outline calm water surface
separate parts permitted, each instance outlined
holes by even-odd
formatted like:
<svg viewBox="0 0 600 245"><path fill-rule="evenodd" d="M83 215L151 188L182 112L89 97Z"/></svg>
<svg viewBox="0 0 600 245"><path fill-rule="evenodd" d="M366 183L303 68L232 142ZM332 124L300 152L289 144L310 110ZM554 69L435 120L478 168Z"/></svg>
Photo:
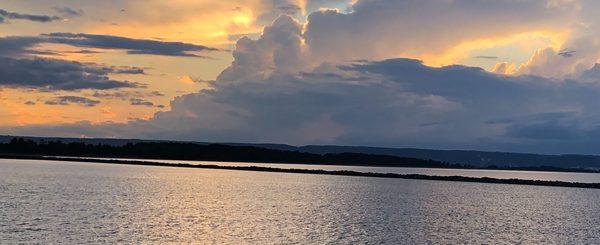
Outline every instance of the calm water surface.
<svg viewBox="0 0 600 245"><path fill-rule="evenodd" d="M419 174L439 176L455 176L478 177L486 177L504 179L509 179L513 178L531 180L543 180L588 183L600 183L600 174L596 173L549 172L535 171L492 170L462 169L413 168L387 167L342 166L340 165L321 165L299 164L263 163L218 162L200 161L170 160L154 160L134 159L138 161L146 161L170 163L177 164L179 163L209 165L236 166L259 166L288 169L292 168L297 169L313 169L336 170L350 170L360 172L389 173L406 174ZM130 159L117 159L120 160L132 160Z"/></svg>
<svg viewBox="0 0 600 245"><path fill-rule="evenodd" d="M21 160L0 160L0 244L28 242L44 243L196 243L265 244L297 243L306 244L323 243L346 244L366 243L375 244L469 243L529 243L600 244L600 191L588 189L450 182L276 173L82 163Z"/></svg>

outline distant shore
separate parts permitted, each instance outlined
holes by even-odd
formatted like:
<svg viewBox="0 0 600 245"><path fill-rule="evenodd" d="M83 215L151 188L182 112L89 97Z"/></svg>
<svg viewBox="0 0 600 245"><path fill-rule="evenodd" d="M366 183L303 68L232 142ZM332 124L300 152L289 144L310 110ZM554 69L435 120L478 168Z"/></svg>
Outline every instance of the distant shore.
<svg viewBox="0 0 600 245"><path fill-rule="evenodd" d="M545 165L542 159L536 164L522 166L518 164L506 165L519 159L507 159L505 164L495 165L491 164L483 165L473 165L469 159L465 162L432 160L433 156L424 156L417 158L392 155L371 154L347 152L331 153L312 153L301 151L280 150L254 146L245 146L221 144L202 144L179 142L147 142L129 143L122 145L92 144L81 142L37 141L21 138L14 138L7 143L0 143L0 155L4 155L8 158L21 157L27 158L45 156L84 158L90 159L95 158L125 160L146 160L151 161L164 160L230 162L285 164L331 165L352 166L383 167L433 168L438 169L470 169L493 170L563 172L600 173L599 168L582 167L578 164L572 164L564 166Z"/></svg>
<svg viewBox="0 0 600 245"><path fill-rule="evenodd" d="M345 170L322 170L300 169L289 169L269 167L251 166L226 166L215 164L197 164L177 163L179 164L145 161L89 158L61 157L38 156L26 155L16 155L0 154L0 159L35 160L60 161L99 163L129 165L168 167L187 168L250 171L284 173L309 174L343 176L389 178L404 179L427 180L481 183L508 184L538 186L569 187L576 188L581 188L600 189L600 183L583 183L556 181L513 179L503 179L484 177L444 176L437 176L417 174L376 173L370 172L361 172Z"/></svg>

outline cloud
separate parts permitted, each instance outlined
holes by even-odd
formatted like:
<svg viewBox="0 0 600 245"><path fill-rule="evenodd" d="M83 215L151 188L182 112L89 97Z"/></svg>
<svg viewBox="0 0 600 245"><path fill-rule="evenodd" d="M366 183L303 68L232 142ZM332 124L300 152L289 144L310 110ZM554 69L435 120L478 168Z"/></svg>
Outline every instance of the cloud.
<svg viewBox="0 0 600 245"><path fill-rule="evenodd" d="M544 122L521 124L514 124L507 127L507 135L514 137L527 139L542 140L552 140L561 141L577 139L582 136L583 130L572 127L575 125L566 124L559 121L542 121Z"/></svg>
<svg viewBox="0 0 600 245"><path fill-rule="evenodd" d="M109 136L124 133L119 137L133 137L213 141L233 141L305 144L330 144L475 149L556 153L560 152L597 153L600 113L596 112L596 99L600 94L600 85L576 81L558 83L541 77L523 76L499 76L478 68L462 66L430 67L412 59L390 59L379 61L363 61L337 65L333 68L320 68L300 74L275 74L263 80L247 80L242 83L216 83L214 90L206 90L176 98L171 104L171 110L157 113L153 119L125 124L84 125L79 128L69 125L51 126L52 130L68 128L72 133L94 136ZM357 82L356 76L363 78Z"/></svg>
<svg viewBox="0 0 600 245"><path fill-rule="evenodd" d="M593 137L572 137L600 131L600 113L596 113L596 99L600 94L600 83L587 82L581 77L571 80L559 80L527 75L513 76L498 75L478 68L457 65L432 68L415 59L386 59L377 61L363 60L348 62L324 62L314 68L304 66L310 44L302 45L304 36L298 24L289 17L282 17L266 28L262 36L256 40L241 38L234 53L234 62L214 81L212 89L178 97L170 103L170 110L157 113L151 120L119 125L120 129L136 126L144 129L128 131L131 137L216 141L267 142L301 144L331 144L449 148L546 152L562 152L597 153L596 147L600 141ZM589 70L587 80L593 79L594 70ZM506 64L502 73L506 73L510 65ZM551 130L544 137L543 130Z"/></svg>
<svg viewBox="0 0 600 245"><path fill-rule="evenodd" d="M205 57L196 53L200 52L211 51L216 51L219 49L194 44L178 42L170 42L142 39L135 39L123 37L107 35L103 35L63 33L52 33L48 34L43 34L39 36L17 36L0 38L0 55L7 56L14 56L36 54L35 45L52 43L57 44L63 44L77 47L86 48L120 50L124 50L129 54L145 54L169 56L190 57ZM83 50L82 53L91 53L96 51Z"/></svg>
<svg viewBox="0 0 600 245"><path fill-rule="evenodd" d="M166 95L158 91L153 91L148 95L152 96L159 97L165 96Z"/></svg>
<svg viewBox="0 0 600 245"><path fill-rule="evenodd" d="M590 82L600 82L600 64L595 64L593 67L585 71L581 74L580 80Z"/></svg>
<svg viewBox="0 0 600 245"><path fill-rule="evenodd" d="M302 26L297 22L288 16L282 16L275 21L272 25L265 28L261 37L257 40L253 40L246 37L241 38L237 43L236 48L233 52L234 62L220 74L218 79L224 81L234 81L240 78L263 78L268 76L274 72L287 73L301 71L304 67L304 56L302 48Z"/></svg>
<svg viewBox="0 0 600 245"><path fill-rule="evenodd" d="M487 56L481 55L479 56L475 56L476 59L497 59L500 57L494 56Z"/></svg>
<svg viewBox="0 0 600 245"><path fill-rule="evenodd" d="M0 56L20 56L29 55L33 53L31 48L41 43L40 39L37 37L12 37L4 37L0 38Z"/></svg>
<svg viewBox="0 0 600 245"><path fill-rule="evenodd" d="M109 136L126 131L121 137L133 137L187 140L265 142L304 144L331 144L476 149L544 152L548 153L567 152L593 153L600 142L596 136L599 131L600 113L596 113L596 99L600 94L600 86L592 83L568 82L558 83L540 77L522 76L517 77L499 76L477 68L463 66L429 67L416 60L406 59L391 59L379 61L363 61L339 65L334 68L320 68L301 74L276 74L262 80L247 80L242 83L216 83L214 90L206 90L176 98L171 104L171 110L157 113L153 119L125 124L110 124L74 129L73 125L51 126L53 130L66 127L75 132L92 136ZM357 82L356 76L363 78Z"/></svg>
<svg viewBox="0 0 600 245"><path fill-rule="evenodd" d="M25 14L13 12L10 12L6 10L2 9L0 9L0 23L4 23L8 20L27 20L37 22L43 22L41 23L56 21L63 20L59 17L55 16L41 15Z"/></svg>
<svg viewBox="0 0 600 245"><path fill-rule="evenodd" d="M131 99L130 100L130 104L134 106L142 106L153 107L155 103L138 98L133 98Z"/></svg>
<svg viewBox="0 0 600 245"><path fill-rule="evenodd" d="M516 69L516 66L513 64L506 62L500 62L502 63L497 63L492 69L491 71L494 73L507 75L511 75L515 73Z"/></svg>
<svg viewBox="0 0 600 245"><path fill-rule="evenodd" d="M596 11L600 6L600 2L596 1L576 1L580 6L579 15L573 19L576 21L570 29L570 34L565 42L559 47L550 47L541 49L534 52L530 59L519 67L517 74L532 74L546 77L563 78L573 78L578 76L596 64L600 59L600 22L597 17Z"/></svg>
<svg viewBox="0 0 600 245"><path fill-rule="evenodd" d="M88 121L81 121L79 122L70 124L50 125L32 125L21 127L8 127L2 128L4 132L14 135L27 135L50 136L59 136L80 138L82 135L86 136L103 135L104 137L121 138L131 134L127 132L131 130L136 127L138 131L150 131L157 130L154 128L144 128L146 125L140 125L134 126L135 122L131 122L131 127L129 126L118 123L113 123L109 122L101 124L94 124Z"/></svg>
<svg viewBox="0 0 600 245"><path fill-rule="evenodd" d="M576 52L577 51L570 51L564 50L566 51L562 51L557 54L565 58L570 58L574 56Z"/></svg>
<svg viewBox="0 0 600 245"><path fill-rule="evenodd" d="M158 113L147 124L160 129L154 132L142 132L137 136L178 139L218 141L268 142L302 144L339 144L410 147L457 148L466 149L525 151L553 153L562 152L597 153L596 147L600 142L592 133L600 132L600 113L596 113L596 99L600 94L600 86L592 83L570 81L558 83L541 77L521 76L515 77L494 75L479 68L461 66L429 67L416 60L402 59L342 64L335 77L317 70L302 74L288 75L274 75L262 80L247 80L242 83L218 83L214 89L176 98L171 104L172 110ZM361 81L354 80L356 76L363 77Z"/></svg>
<svg viewBox="0 0 600 245"><path fill-rule="evenodd" d="M141 75L145 74L145 72L144 68L137 67L123 66L112 66L110 67L103 67L102 69L106 71L106 73L117 74L130 74Z"/></svg>
<svg viewBox="0 0 600 245"><path fill-rule="evenodd" d="M299 0L266 0L262 2L262 10L256 21L260 24L269 24L280 16L282 15L293 16L297 17L301 16L304 10L304 5L303 1Z"/></svg>
<svg viewBox="0 0 600 245"><path fill-rule="evenodd" d="M330 144L492 150L555 153L598 153L600 125L600 115L597 111L597 99L600 94L600 83L596 83L596 71L581 66L584 76L574 75L568 79L531 75L537 72L509 76L488 72L480 68L457 65L434 67L415 59L388 57L443 51L462 41L532 30L560 28L573 24L569 18L576 10L573 1L538 1L530 0L492 1L358 1L350 12L325 11L311 14L305 27L287 15L281 17L265 28L262 35L256 39L242 38L237 42L232 65L223 71L209 89L177 97L171 102L169 110L157 113L150 120L137 120L123 124L110 123L94 125L84 122L74 124L13 128L11 132L31 132L39 134L110 136L210 141L230 141L305 144ZM495 71L506 75L511 65L505 64Z"/></svg>
<svg viewBox="0 0 600 245"><path fill-rule="evenodd" d="M78 10L72 8L66 7L55 7L54 10L66 17L75 17L82 16L84 13L84 11L80 9Z"/></svg>
<svg viewBox="0 0 600 245"><path fill-rule="evenodd" d="M99 102L101 101L89 99L84 97L74 96L60 96L50 100L46 101L45 104L48 105L60 105L64 106L68 105L75 104L88 107L93 107L101 103Z"/></svg>
<svg viewBox="0 0 600 245"><path fill-rule="evenodd" d="M575 17L580 9L577 1L529 0L482 1L456 0L450 1L428 0L380 1L363 0L355 3L350 12L344 13L333 10L315 12L309 16L304 37L312 60L316 60L316 65L326 61L331 62L349 61L357 59L385 59L400 55L407 57L437 57L455 46L467 41L504 37L512 34L543 30L561 30L568 29L577 22Z"/></svg>
<svg viewBox="0 0 600 245"><path fill-rule="evenodd" d="M354 0L307 0L306 3L306 12L310 13L313 12L317 11L321 9L338 9L347 12L351 11L351 6L353 2L357 2Z"/></svg>
<svg viewBox="0 0 600 245"><path fill-rule="evenodd" d="M94 91L94 93L89 95L89 96L97 98L108 99L116 99L124 101L130 101L143 102L142 98L157 97L161 97L166 95L158 91L147 92L136 90L119 90L117 91Z"/></svg>
<svg viewBox="0 0 600 245"><path fill-rule="evenodd" d="M44 34L43 42L65 44L80 47L89 48L110 49L125 50L130 54L146 54L172 56L193 57L203 57L193 52L210 51L216 51L217 49L200 45L178 42L168 42L144 39L135 39L123 37L107 35L101 35L85 34L81 33L77 34L69 33L51 33L49 34Z"/></svg>
<svg viewBox="0 0 600 245"><path fill-rule="evenodd" d="M517 74L530 74L553 78L565 78L579 75L593 66L600 56L600 45L592 48L596 50L583 55L583 53L569 57L562 56L559 51L557 51L552 48L547 48L536 50L529 60L520 66L517 71Z"/></svg>
<svg viewBox="0 0 600 245"><path fill-rule="evenodd" d="M119 74L123 73L132 74L139 74L139 68L106 67L98 65L54 59L36 58L20 58L0 57L0 86L31 88L45 90L66 90L97 89L101 90L123 88L132 88L139 87L139 84L126 81L113 80L108 77L111 74Z"/></svg>

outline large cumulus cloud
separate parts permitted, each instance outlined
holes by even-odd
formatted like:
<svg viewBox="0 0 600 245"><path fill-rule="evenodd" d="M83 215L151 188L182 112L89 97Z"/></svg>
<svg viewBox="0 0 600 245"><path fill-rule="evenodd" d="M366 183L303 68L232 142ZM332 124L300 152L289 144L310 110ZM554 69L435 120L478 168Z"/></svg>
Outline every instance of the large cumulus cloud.
<svg viewBox="0 0 600 245"><path fill-rule="evenodd" d="M242 37L233 53L235 60L207 89L172 100L169 110L155 114L153 118L129 123L93 125L85 123L47 127L12 128L12 132L60 133L65 132L77 135L132 137L210 141L235 141L303 144L331 144L499 150L562 153L566 152L598 153L600 125L599 101L600 81L596 67L571 76L567 79L528 75L510 76L491 73L479 68L456 65L440 67L427 66L418 60L387 57L409 51L411 47L427 47L434 52L466 38L476 38L490 33L495 35L556 25L578 8L576 1L387 1L366 0L357 2L352 13L342 14L330 11L313 14L304 28L290 17L282 17L266 28L258 41ZM425 20L414 16L428 16L433 20ZM473 15L469 17L461 15L466 10Z"/></svg>
<svg viewBox="0 0 600 245"><path fill-rule="evenodd" d="M600 143L591 133L599 130L600 116L595 109L598 104L595 99L600 93L600 85L571 81L555 82L539 77L510 77L491 74L479 68L452 66L437 68L425 66L417 60L403 59L392 59L382 61L354 63L340 66L336 72L318 70L294 75L276 75L264 80L248 81L238 84L217 84L214 89L178 98L171 104L173 110L157 114L151 122L164 129L147 136L156 137L172 137L191 140L270 142L305 144L315 143L390 146L409 146L449 148L500 149L524 151L594 151L592 145Z"/></svg>
<svg viewBox="0 0 600 245"><path fill-rule="evenodd" d="M263 79L275 72L280 73L292 73L297 72L303 69L305 65L305 59L302 46L302 26L289 16L282 16L265 28L261 38L257 40L252 40L248 37L244 37L239 40L233 53L234 60L231 66L225 69L219 76L218 80L223 82L250 79Z"/></svg>
<svg viewBox="0 0 600 245"><path fill-rule="evenodd" d="M267 142L301 144L331 144L449 148L545 152L550 153L564 152L597 153L600 113L596 112L600 87L597 83L570 81L555 82L539 77L511 77L493 74L478 68L461 66L429 67L416 60L406 59L392 59L380 61L362 61L331 67L321 67L313 71L294 74L277 74L261 80L248 80L243 83L218 83L211 89L177 98L171 104L171 110L159 113L152 119L123 124L91 125L87 124L55 126L52 132L71 131L78 135L133 137L213 141ZM26 129L21 130L43 131L39 128Z"/></svg>
<svg viewBox="0 0 600 245"><path fill-rule="evenodd" d="M564 42L558 47L547 47L534 51L530 59L523 64L513 64L501 63L496 65L499 73L507 71L505 68L509 66L518 68L513 70L517 75L532 74L552 78L575 78L583 73L600 61L600 22L597 16L597 11L600 7L600 2L591 0L566 0L564 1L553 1L551 6L558 6L566 4L574 6L577 14L570 19L569 33Z"/></svg>
<svg viewBox="0 0 600 245"><path fill-rule="evenodd" d="M586 72L587 78L579 77L570 80L552 79L534 76L508 76L492 74L482 69L462 66L430 67L412 59L390 59L378 61L322 62L317 67L305 65L316 60L307 50L313 49L312 43L307 41L311 23L305 33L290 17L282 17L266 28L262 37L258 40L242 39L238 43L233 64L221 74L212 89L180 97L172 102L170 111L157 113L148 123L161 130L145 133L146 137L174 138L194 140L272 142L302 144L319 143L364 145L491 149L546 152L561 151L595 151L590 146L599 143L594 137L581 137L596 131L600 116L595 110L600 89L593 69ZM547 5L536 6L548 11L561 11L570 6ZM540 133L547 129L548 137L540 137Z"/></svg>
<svg viewBox="0 0 600 245"><path fill-rule="evenodd" d="M307 43L312 55L319 61L336 61L368 58L373 59L383 59L395 55L418 57L425 55L437 55L462 42L484 38L500 37L516 33L540 30L558 30L571 27L580 8L578 1L535 0L486 0L480 1L458 0L449 1L429 0L386 1L381 0L362 0L353 5L351 13L340 13L336 11L317 12L310 15L305 35Z"/></svg>

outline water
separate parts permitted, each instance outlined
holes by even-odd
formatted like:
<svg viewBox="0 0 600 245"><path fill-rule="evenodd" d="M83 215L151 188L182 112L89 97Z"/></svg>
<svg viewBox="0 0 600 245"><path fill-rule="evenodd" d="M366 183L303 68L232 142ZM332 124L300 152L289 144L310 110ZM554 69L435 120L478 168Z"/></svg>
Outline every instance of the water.
<svg viewBox="0 0 600 245"><path fill-rule="evenodd" d="M283 243L320 244L326 243L349 244L494 243L529 243L600 244L600 191L589 189L393 179L238 171L64 162L0 160L0 244L25 242L46 243L217 243L242 244L279 244Z"/></svg>
<svg viewBox="0 0 600 245"><path fill-rule="evenodd" d="M407 174L418 174L440 176L448 176L485 177L504 179L511 179L540 180L587 183L600 183L600 173L594 173L553 172L533 171L495 170L461 169L418 168L380 167L351 166L331 165L290 164L268 163L251 163L229 162L190 161L188 160L172 160L122 159L116 158L119 160L126 160L147 161L178 164L183 163L195 165L211 165L234 166L258 166L267 167L288 169L292 168L297 169L313 169L336 170L348 170L360 172L386 173Z"/></svg>

